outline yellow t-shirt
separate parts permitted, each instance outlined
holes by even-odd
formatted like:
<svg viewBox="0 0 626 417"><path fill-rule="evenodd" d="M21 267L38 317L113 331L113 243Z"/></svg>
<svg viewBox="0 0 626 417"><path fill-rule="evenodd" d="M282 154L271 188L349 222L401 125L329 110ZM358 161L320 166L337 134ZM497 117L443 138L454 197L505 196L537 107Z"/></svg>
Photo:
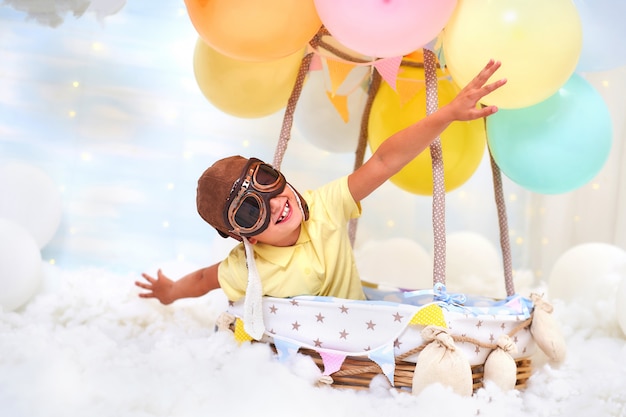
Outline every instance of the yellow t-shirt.
<svg viewBox="0 0 626 417"><path fill-rule="evenodd" d="M295 245L287 247L278 247L261 243L253 245L256 264L262 283L264 295L275 297L290 297L300 295L316 295L355 299L365 299L360 279L354 259L347 228L349 219L358 217L361 213L360 205L355 202L348 189L347 175L327 184L314 191L307 191L303 196L309 205L309 219L302 223L301 233ZM244 296L247 285L248 272L243 244L239 244L233 249L225 260L219 265L218 276L220 286L230 300L236 301Z"/></svg>

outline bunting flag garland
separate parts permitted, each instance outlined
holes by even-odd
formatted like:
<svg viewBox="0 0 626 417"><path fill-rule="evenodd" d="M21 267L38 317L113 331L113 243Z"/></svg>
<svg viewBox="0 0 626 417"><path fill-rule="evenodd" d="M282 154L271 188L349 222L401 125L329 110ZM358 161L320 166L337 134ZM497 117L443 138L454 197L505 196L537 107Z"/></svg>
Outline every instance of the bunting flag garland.
<svg viewBox="0 0 626 417"><path fill-rule="evenodd" d="M421 89L425 88L425 81L399 77L400 68L404 57L402 56L383 58L372 61L356 62L351 61L332 55L324 54L317 49L309 46L306 52L314 54L310 64L310 71L323 69L325 62L331 86L330 90L327 94L333 105L345 122L349 122L349 116L347 106L347 98L348 94L342 97L336 95L339 88L346 80L351 71L358 66L369 66L378 71L382 79L399 95L401 106L403 106L411 100ZM419 59L419 54L415 54L415 59ZM407 57L413 59L412 54Z"/></svg>
<svg viewBox="0 0 626 417"><path fill-rule="evenodd" d="M319 353L324 365L323 375L330 375L340 370L343 363L345 361L346 355L337 354L325 352L319 352Z"/></svg>
<svg viewBox="0 0 626 417"><path fill-rule="evenodd" d="M244 329L244 325L243 320L242 320L238 318L235 323L235 328L234 333L236 341L240 344L245 342L252 341L253 339Z"/></svg>
<svg viewBox="0 0 626 417"><path fill-rule="evenodd" d="M318 71L323 69L323 63L322 58L318 52L313 48L309 45L308 44L307 53L308 54L313 52L313 56L310 62L309 67L309 71Z"/></svg>
<svg viewBox="0 0 626 417"><path fill-rule="evenodd" d="M403 57L401 56L377 59L373 61L359 62L353 62L334 56L323 55L316 49L309 46L306 53L313 52L316 58L311 62L318 58L324 58L328 68L332 86L332 92L335 93L350 71L356 66L371 66L377 69L384 80L396 91L396 81ZM316 65L315 69L318 69Z"/></svg>
<svg viewBox="0 0 626 417"><path fill-rule="evenodd" d="M431 325L439 326L447 329L447 325L444 318L443 312L440 306L436 304L429 304L418 311L413 317L409 324L426 326Z"/></svg>
<svg viewBox="0 0 626 417"><path fill-rule="evenodd" d="M430 46L433 46L427 49L431 50L436 56L437 60L439 63L441 68L445 67L445 57L443 48L442 35L437 38L433 42L432 41Z"/></svg>
<svg viewBox="0 0 626 417"><path fill-rule="evenodd" d="M392 386L394 386L394 382L395 366L396 365L395 358L394 345L392 344L382 345L381 347L370 352L368 356L370 360L376 363L381 369L383 373L388 379Z"/></svg>
<svg viewBox="0 0 626 417"><path fill-rule="evenodd" d="M405 105L419 92L425 88L425 82L420 80L399 78L396 80L397 84L397 92L399 96L401 108Z"/></svg>
<svg viewBox="0 0 626 417"><path fill-rule="evenodd" d="M378 71L383 79L387 82L394 91L396 91L396 81L398 73L402 60L402 56L396 56L398 57L393 57L375 60L372 64Z"/></svg>
<svg viewBox="0 0 626 417"><path fill-rule="evenodd" d="M298 352L300 346L298 344L277 338L274 338L274 345L275 345L279 362L285 362Z"/></svg>
<svg viewBox="0 0 626 417"><path fill-rule="evenodd" d="M331 84L331 91L334 96L338 89L345 80L348 75L356 65L348 62L335 60L327 60L326 63L328 68Z"/></svg>
<svg viewBox="0 0 626 417"><path fill-rule="evenodd" d="M344 95L335 95L328 91L326 91L327 96L345 123L348 123L349 119L348 96Z"/></svg>

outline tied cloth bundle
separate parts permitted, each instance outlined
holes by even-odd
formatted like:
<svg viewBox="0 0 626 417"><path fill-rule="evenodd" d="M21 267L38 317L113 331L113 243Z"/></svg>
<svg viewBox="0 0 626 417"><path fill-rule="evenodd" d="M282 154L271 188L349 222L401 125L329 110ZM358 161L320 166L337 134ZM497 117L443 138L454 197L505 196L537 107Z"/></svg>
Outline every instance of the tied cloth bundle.
<svg viewBox="0 0 626 417"><path fill-rule="evenodd" d="M427 326L422 331L421 336L428 344L418 356L412 380L412 394L417 395L426 387L434 383L438 383L450 387L459 395L471 396L473 388L472 370L468 360L461 351L457 349L453 338L445 328L437 326Z"/></svg>
<svg viewBox="0 0 626 417"><path fill-rule="evenodd" d="M552 315L553 310L553 306L549 303L543 300L540 295L532 293L531 298L535 307L534 309L533 318L530 330L536 343L552 362L557 363L561 363L565 359L566 353L566 344L560 328Z"/></svg>
<svg viewBox="0 0 626 417"><path fill-rule="evenodd" d="M484 380L492 382L505 392L515 388L517 376L517 366L515 361L511 355L517 353L517 348L508 335L502 334L497 341L497 348L490 353L486 360L484 367Z"/></svg>

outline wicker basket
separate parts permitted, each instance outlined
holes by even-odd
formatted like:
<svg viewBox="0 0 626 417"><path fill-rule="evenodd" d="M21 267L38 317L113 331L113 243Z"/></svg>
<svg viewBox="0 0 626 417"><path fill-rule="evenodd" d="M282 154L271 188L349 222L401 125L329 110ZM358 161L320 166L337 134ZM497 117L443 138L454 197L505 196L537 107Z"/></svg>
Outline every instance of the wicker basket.
<svg viewBox="0 0 626 417"><path fill-rule="evenodd" d="M321 371L320 383L343 388L366 389L376 375L382 375L398 390L411 390L417 362L423 350L431 341L423 338L423 330L433 326L442 329L453 339L456 350L462 353L471 369L474 390L482 386L485 363L490 354L499 347L496 341L505 335L515 347L509 355L516 365L516 389L524 388L531 373L531 357L536 347L530 328L533 318L531 300L518 296L509 297L506 302L494 300L495 306L486 306L486 298L468 299L466 305L460 305L449 301L423 302L419 299L414 305L385 301L362 301L310 296L286 298L264 297L263 305L267 330L261 341L271 345L280 359L298 352L310 356ZM229 305L228 318L224 320L239 342L254 341L243 329L243 301ZM362 324L372 323L379 330L375 332ZM324 325L317 322L317 315L324 315ZM346 338L341 337L342 332L350 336Z"/></svg>
<svg viewBox="0 0 626 417"><path fill-rule="evenodd" d="M332 375L332 386L337 388L368 389L373 378L379 375L383 375L381 368L377 364L366 358L360 357L348 357L344 362L340 370L336 372ZM394 387L399 390L411 391L414 371L416 363L398 360L396 364L394 375ZM516 389L524 389L532 372L531 358L516 359L517 370ZM475 391L483 386L483 377L484 365L472 365L473 390ZM324 367L323 362L320 356L316 351L308 349L302 349L300 353L310 356L321 371Z"/></svg>

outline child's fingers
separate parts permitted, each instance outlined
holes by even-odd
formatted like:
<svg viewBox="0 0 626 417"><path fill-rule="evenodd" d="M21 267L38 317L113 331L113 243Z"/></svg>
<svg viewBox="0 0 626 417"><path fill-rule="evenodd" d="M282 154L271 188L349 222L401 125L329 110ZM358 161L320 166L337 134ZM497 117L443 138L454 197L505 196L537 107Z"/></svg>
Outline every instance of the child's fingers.
<svg viewBox="0 0 626 417"><path fill-rule="evenodd" d="M490 93L504 85L507 81L507 79L501 79L497 81L484 86L481 89L482 96L484 96Z"/></svg>
<svg viewBox="0 0 626 417"><path fill-rule="evenodd" d="M148 290L152 288L152 286L143 282L137 281L135 281L135 285L139 287L144 289L148 289Z"/></svg>
<svg viewBox="0 0 626 417"><path fill-rule="evenodd" d="M468 86L476 88L482 87L493 74L500 68L501 64L499 61L490 60L484 68L474 78L468 85Z"/></svg>
<svg viewBox="0 0 626 417"><path fill-rule="evenodd" d="M151 283L154 283L156 280L152 277L149 275L145 273L142 273L142 277L146 280Z"/></svg>
<svg viewBox="0 0 626 417"><path fill-rule="evenodd" d="M484 117L486 117L497 112L499 107L491 105L493 106L488 106L481 108L477 110L477 115L476 119Z"/></svg>

